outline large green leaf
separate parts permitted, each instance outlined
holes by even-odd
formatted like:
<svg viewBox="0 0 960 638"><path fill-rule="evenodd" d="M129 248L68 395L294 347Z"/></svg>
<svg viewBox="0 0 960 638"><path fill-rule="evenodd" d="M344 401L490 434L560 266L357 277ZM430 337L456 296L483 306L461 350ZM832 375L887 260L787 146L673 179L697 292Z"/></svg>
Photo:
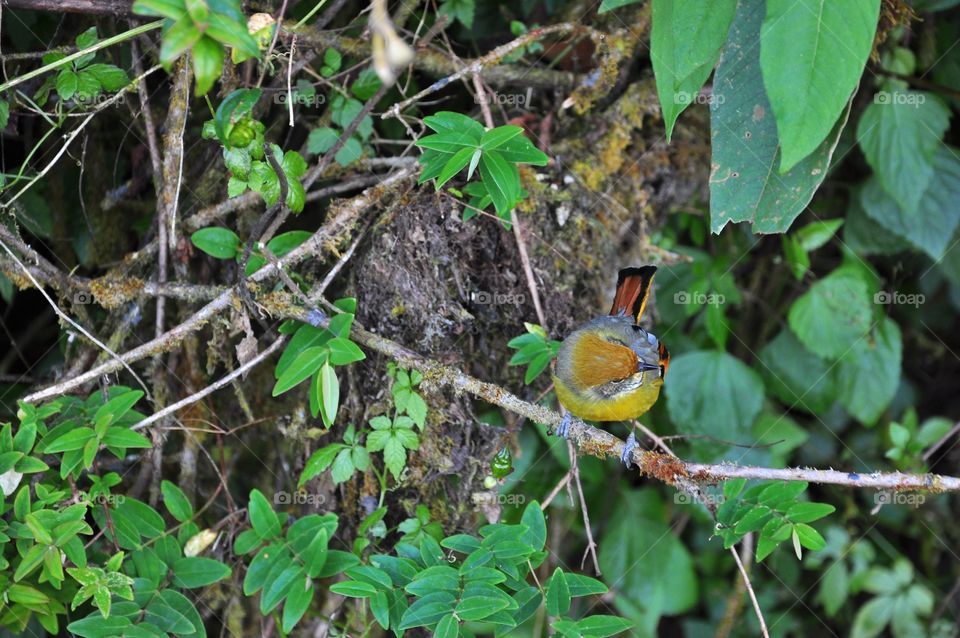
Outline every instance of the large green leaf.
<svg viewBox="0 0 960 638"><path fill-rule="evenodd" d="M887 86L885 91L878 92L861 117L857 129L857 141L883 187L904 210L911 212L915 210L934 173L934 155L949 124L950 111L934 94L912 91L896 91Z"/></svg>
<svg viewBox="0 0 960 638"><path fill-rule="evenodd" d="M827 139L858 84L873 43L879 15L880 0L859 0L847 2L824 0L766 0L767 10L760 36L760 59L764 83L776 120L782 152L780 172L788 171L813 152Z"/></svg>
<svg viewBox="0 0 960 638"><path fill-rule="evenodd" d="M897 390L901 374L902 343L900 329L893 320L884 317L870 338L860 340L850 352L840 359L837 373L839 399L848 412L864 424L873 424L891 402Z"/></svg>
<svg viewBox="0 0 960 638"><path fill-rule="evenodd" d="M670 417L682 433L705 434L724 440L741 440L748 433L761 408L764 392L759 375L738 359L725 352L717 351L697 351L679 355L671 365L670 374L665 385Z"/></svg>
<svg viewBox="0 0 960 638"><path fill-rule="evenodd" d="M712 232L719 233L728 222L752 221L753 231L759 233L784 232L805 208L824 179L847 116L840 118L832 132L814 152L786 173L780 174L775 168L781 163L777 127L764 86L757 43L764 9L762 0L741 0L715 75L711 113L712 166L710 180L710 212Z"/></svg>
<svg viewBox="0 0 960 638"><path fill-rule="evenodd" d="M698 602L699 588L691 557L684 545L670 531L664 523L663 507L653 489L642 490L616 495L618 505L608 522L608 530L601 542L598 557L604 580L612 590L620 592L628 601L645 607L651 599L662 599L663 614L680 614L690 609Z"/></svg>
<svg viewBox="0 0 960 638"><path fill-rule="evenodd" d="M869 217L880 224L884 230L904 238L935 260L939 260L950 245L960 222L960 208L957 204L960 199L960 161L957 149L940 145L934 155L933 163L934 171L933 176L926 190L920 198L915 213L905 210L884 190L876 177L869 179L860 194L860 202Z"/></svg>
<svg viewBox="0 0 960 638"><path fill-rule="evenodd" d="M805 348L790 330L785 329L761 350L760 357L762 374L770 391L791 409L798 408L814 414L822 414L830 408L836 398L836 390L833 376L828 363Z"/></svg>
<svg viewBox="0 0 960 638"><path fill-rule="evenodd" d="M866 336L871 326L872 312L867 286L863 280L848 272L837 271L818 281L791 306L788 317L790 327L806 349L823 358L834 360L846 355L857 342Z"/></svg>
<svg viewBox="0 0 960 638"><path fill-rule="evenodd" d="M693 102L717 61L721 47L725 41L737 4L736 0L714 0L708 3L701 0L653 0L652 9L651 56L668 143L676 120L683 110Z"/></svg>

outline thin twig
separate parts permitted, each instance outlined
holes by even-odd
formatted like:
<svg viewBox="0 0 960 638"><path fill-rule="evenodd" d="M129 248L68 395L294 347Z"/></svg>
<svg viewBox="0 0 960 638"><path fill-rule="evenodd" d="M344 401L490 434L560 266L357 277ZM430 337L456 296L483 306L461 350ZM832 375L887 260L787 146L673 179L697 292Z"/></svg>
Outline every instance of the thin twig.
<svg viewBox="0 0 960 638"><path fill-rule="evenodd" d="M730 551L734 558L752 603L754 610L759 622L762 634L765 638L769 638L769 634L767 628L763 615L747 572L741 559L735 548L731 546Z"/></svg>
<svg viewBox="0 0 960 638"><path fill-rule="evenodd" d="M567 440L567 446L571 464L571 472L578 496L587 540L587 546L581 564L582 570L588 555L592 558L595 571L597 575L601 574L597 556L597 545L593 537L588 510L586 503L580 478L578 460L576 452L571 442Z"/></svg>

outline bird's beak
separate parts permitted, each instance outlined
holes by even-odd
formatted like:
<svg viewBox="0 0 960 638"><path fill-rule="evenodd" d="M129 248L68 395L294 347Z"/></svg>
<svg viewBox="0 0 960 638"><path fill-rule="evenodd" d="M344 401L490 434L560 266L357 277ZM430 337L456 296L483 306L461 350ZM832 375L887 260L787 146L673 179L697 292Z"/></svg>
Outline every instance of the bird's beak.
<svg viewBox="0 0 960 638"><path fill-rule="evenodd" d="M647 371L658 371L660 366L656 364L652 364L642 361L638 364L638 371L642 372Z"/></svg>

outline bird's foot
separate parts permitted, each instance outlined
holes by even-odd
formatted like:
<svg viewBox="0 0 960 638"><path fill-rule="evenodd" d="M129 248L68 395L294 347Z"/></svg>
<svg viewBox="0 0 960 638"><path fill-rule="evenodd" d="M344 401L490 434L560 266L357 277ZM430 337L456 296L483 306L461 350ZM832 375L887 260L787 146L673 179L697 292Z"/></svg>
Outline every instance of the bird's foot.
<svg viewBox="0 0 960 638"><path fill-rule="evenodd" d="M561 421L554 430L555 435L565 439L569 439L569 426L573 423L574 419L571 413L565 411Z"/></svg>
<svg viewBox="0 0 960 638"><path fill-rule="evenodd" d="M635 436L633 432L631 432L625 443L620 459L627 469L631 469L634 465L632 458L633 458L633 452L638 444Z"/></svg>

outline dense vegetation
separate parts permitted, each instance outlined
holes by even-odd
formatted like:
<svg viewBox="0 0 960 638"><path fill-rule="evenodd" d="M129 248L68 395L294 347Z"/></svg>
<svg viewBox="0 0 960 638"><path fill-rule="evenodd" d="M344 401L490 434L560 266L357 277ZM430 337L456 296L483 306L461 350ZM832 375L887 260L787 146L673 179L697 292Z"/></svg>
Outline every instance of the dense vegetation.
<svg viewBox="0 0 960 638"><path fill-rule="evenodd" d="M960 3L956 0L522 0L373 0L12 0L0 7L2 167L0 189L0 631L3 635L152 636L690 636L959 636L960 600L957 514L960 359L960 157L953 117L960 103ZM549 373L564 335L608 308L618 268L647 263L659 267L644 323L673 353L660 401L636 423L576 427L570 443L549 433L560 419ZM639 473L615 461L630 431L640 439Z"/></svg>

